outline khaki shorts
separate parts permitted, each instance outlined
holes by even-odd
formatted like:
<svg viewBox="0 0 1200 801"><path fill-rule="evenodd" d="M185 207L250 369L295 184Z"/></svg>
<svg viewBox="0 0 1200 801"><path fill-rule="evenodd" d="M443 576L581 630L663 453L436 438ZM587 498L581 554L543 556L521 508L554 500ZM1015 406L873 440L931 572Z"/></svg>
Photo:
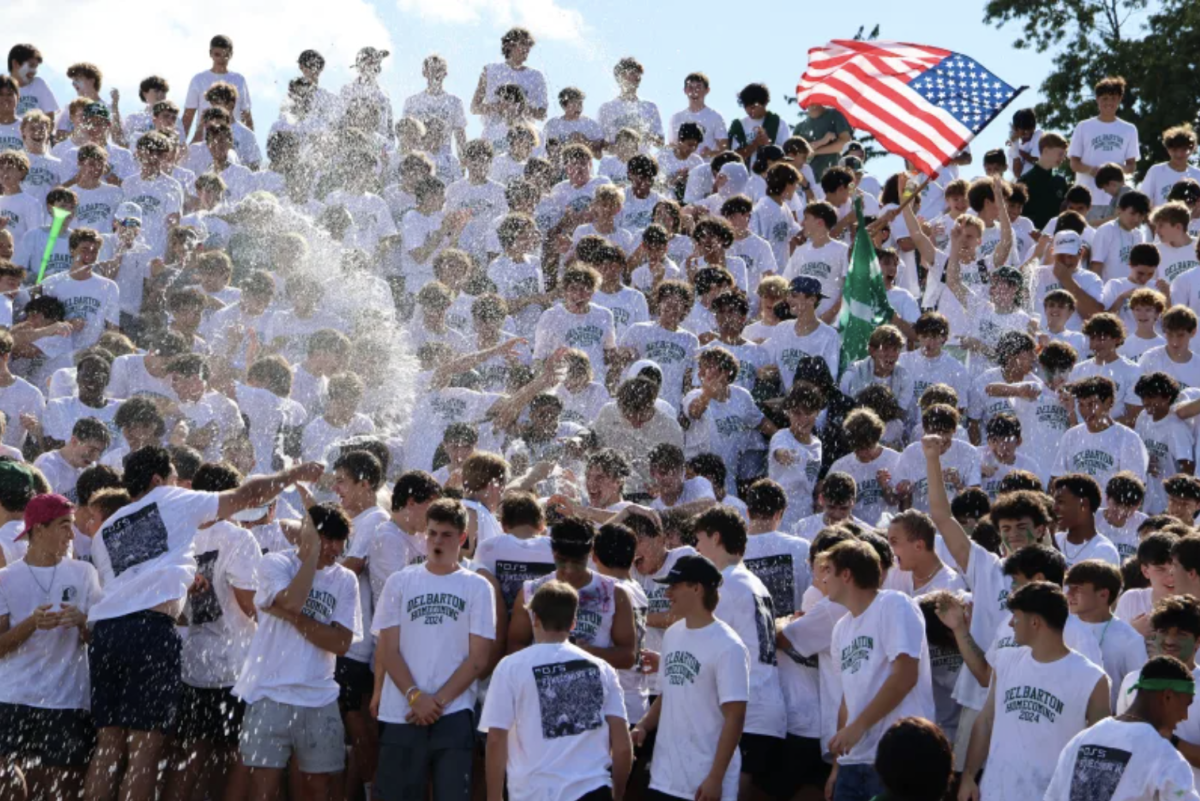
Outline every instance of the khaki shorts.
<svg viewBox="0 0 1200 801"><path fill-rule="evenodd" d="M337 701L318 708L297 706L268 699L262 699L249 705L246 710L240 734L239 750L246 766L254 768L284 769L293 754L301 772L312 774L336 773L343 770L345 758L345 735Z"/></svg>

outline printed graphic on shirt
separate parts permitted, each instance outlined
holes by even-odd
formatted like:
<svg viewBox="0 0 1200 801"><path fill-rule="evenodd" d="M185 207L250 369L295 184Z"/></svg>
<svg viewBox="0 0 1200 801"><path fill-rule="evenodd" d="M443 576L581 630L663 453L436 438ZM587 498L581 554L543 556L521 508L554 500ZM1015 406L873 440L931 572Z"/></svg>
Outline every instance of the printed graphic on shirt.
<svg viewBox="0 0 1200 801"><path fill-rule="evenodd" d="M410 622L422 622L426 625L439 625L447 618L455 620L466 611L466 604L465 600L451 593L424 593L416 595L409 599L406 605L406 612L410 618Z"/></svg>
<svg viewBox="0 0 1200 801"><path fill-rule="evenodd" d="M155 502L114 522L103 535L104 543L108 551L115 576L120 576L125 570L165 554L168 548L168 532Z"/></svg>
<svg viewBox="0 0 1200 801"><path fill-rule="evenodd" d="M567 346L582 349L587 349L600 343L603 339L604 330L598 326L590 325L585 325L568 329L565 338Z"/></svg>
<svg viewBox="0 0 1200 801"><path fill-rule="evenodd" d="M1073 770L1069 794L1069 801L1111 801L1131 757L1131 752L1108 747L1093 745L1082 745L1078 752Z"/></svg>
<svg viewBox="0 0 1200 801"><path fill-rule="evenodd" d="M1018 712L1020 721L1040 723L1043 717L1052 724L1058 715L1063 713L1064 704L1058 697L1043 689L1028 685L1019 685L1005 690L1004 704L1006 713Z"/></svg>
<svg viewBox="0 0 1200 801"><path fill-rule="evenodd" d="M841 671L845 673L856 674L870 658L874 648L874 637L862 635L853 639L850 644L843 648L840 655L841 665Z"/></svg>
<svg viewBox="0 0 1200 801"><path fill-rule="evenodd" d="M769 592L777 615L782 616L789 616L795 612L794 606L795 592L793 558L791 554L780 554L744 560L744 566L765 585Z"/></svg>
<svg viewBox="0 0 1200 801"><path fill-rule="evenodd" d="M543 737L548 740L577 735L601 728L602 722L603 686L599 667L590 661L581 659L549 665L535 666L533 670L540 708Z"/></svg>
<svg viewBox="0 0 1200 801"><path fill-rule="evenodd" d="M500 585L502 594L506 607L510 610L525 581L536 579L553 571L555 567L551 564L518 562L514 561L497 560L495 564L495 576Z"/></svg>
<svg viewBox="0 0 1200 801"><path fill-rule="evenodd" d="M773 665L777 665L776 654L775 617L773 602L771 596L761 596L755 595L755 620L759 643L759 663Z"/></svg>
<svg viewBox="0 0 1200 801"><path fill-rule="evenodd" d="M682 686L686 684L694 684L701 670L701 664L697 658L689 652L683 651L673 651L668 653L662 663L662 672L665 676L669 684L676 686Z"/></svg>
<svg viewBox="0 0 1200 801"><path fill-rule="evenodd" d="M653 340L645 343L645 358L654 361L659 364L674 364L683 361L687 355L685 349L675 342L667 340Z"/></svg>
<svg viewBox="0 0 1200 801"><path fill-rule="evenodd" d="M197 567L197 575L203 577L204 581L202 590L190 594L190 600L192 612L190 622L195 625L210 623L220 619L224 614L217 598L213 584L215 567L219 554L218 549L195 555Z"/></svg>
<svg viewBox="0 0 1200 801"><path fill-rule="evenodd" d="M962 655L957 649L934 645L929 645L931 666L933 670L942 670L950 672L958 671L963 666L964 662Z"/></svg>
<svg viewBox="0 0 1200 801"><path fill-rule="evenodd" d="M323 624L329 623L335 613L337 602L337 597L333 593L313 588L310 592L300 613Z"/></svg>
<svg viewBox="0 0 1200 801"><path fill-rule="evenodd" d="M1071 464L1074 471L1091 475L1098 475L1111 471L1115 465L1115 461L1112 455L1106 451L1094 449L1086 449L1071 455Z"/></svg>

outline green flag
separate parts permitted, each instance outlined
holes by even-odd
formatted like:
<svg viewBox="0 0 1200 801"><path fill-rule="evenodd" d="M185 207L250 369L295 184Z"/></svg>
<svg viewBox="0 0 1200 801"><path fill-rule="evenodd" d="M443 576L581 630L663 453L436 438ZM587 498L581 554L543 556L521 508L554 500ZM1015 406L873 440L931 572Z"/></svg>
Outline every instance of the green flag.
<svg viewBox="0 0 1200 801"><path fill-rule="evenodd" d="M893 318L893 311L888 301L884 279L875 254L875 249L864 221L861 197L854 200L857 229L850 260L850 267L843 289L842 307L839 314L838 323L842 343L840 361L843 373L855 361L865 358L868 353L868 341L872 333L878 326L888 323Z"/></svg>

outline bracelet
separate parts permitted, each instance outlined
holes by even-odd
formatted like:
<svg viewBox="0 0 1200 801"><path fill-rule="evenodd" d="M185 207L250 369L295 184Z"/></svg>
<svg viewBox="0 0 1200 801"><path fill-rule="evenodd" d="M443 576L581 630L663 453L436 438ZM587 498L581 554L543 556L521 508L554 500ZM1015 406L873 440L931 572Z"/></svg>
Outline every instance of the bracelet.
<svg viewBox="0 0 1200 801"><path fill-rule="evenodd" d="M405 694L405 699L407 703L411 705L413 703L421 696L421 690L414 684Z"/></svg>

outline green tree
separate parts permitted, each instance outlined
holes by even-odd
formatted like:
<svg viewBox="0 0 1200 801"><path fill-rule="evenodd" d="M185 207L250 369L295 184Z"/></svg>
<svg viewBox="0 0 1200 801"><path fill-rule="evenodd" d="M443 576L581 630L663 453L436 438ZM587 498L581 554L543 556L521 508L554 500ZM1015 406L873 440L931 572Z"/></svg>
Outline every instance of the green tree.
<svg viewBox="0 0 1200 801"><path fill-rule="evenodd" d="M1077 123L1098 113L1091 89L1098 80L1110 75L1123 75L1129 84L1120 115L1137 126L1141 148L1138 170L1139 178L1150 165L1166 158L1160 135L1166 128L1186 122L1195 122L1200 108L1200 63L1195 56L1200 50L1200 4L1193 0L1158 0L1152 10L1149 0L988 0L983 21L1001 28L1010 23L1021 23L1021 35L1013 42L1014 48L1054 52L1054 69L1042 84L1041 91L1046 100L1035 108L1043 128L1069 132Z"/></svg>

